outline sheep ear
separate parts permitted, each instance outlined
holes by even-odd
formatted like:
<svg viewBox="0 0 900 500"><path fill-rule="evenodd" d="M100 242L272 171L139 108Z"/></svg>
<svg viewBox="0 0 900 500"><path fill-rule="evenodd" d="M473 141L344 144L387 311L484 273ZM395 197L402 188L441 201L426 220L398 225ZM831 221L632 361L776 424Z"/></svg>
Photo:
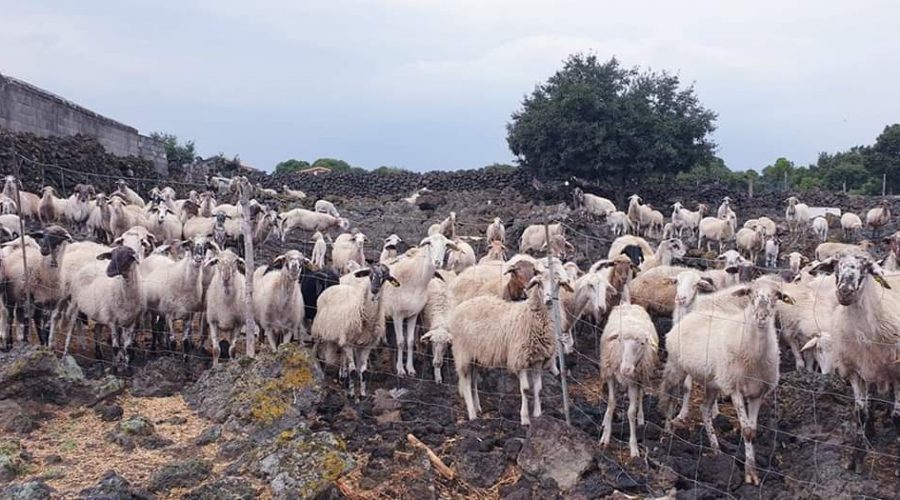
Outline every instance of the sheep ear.
<svg viewBox="0 0 900 500"><path fill-rule="evenodd" d="M809 274L815 276L822 272L833 273L837 261L833 256L827 259L814 266L809 270Z"/></svg>
<svg viewBox="0 0 900 500"><path fill-rule="evenodd" d="M446 245L447 248L453 251L459 251L460 249L460 247L455 243L451 241L448 241Z"/></svg>
<svg viewBox="0 0 900 500"><path fill-rule="evenodd" d="M309 259L305 257L303 259L303 265L307 270L312 271L318 271L318 266L316 266L314 262L313 262Z"/></svg>
<svg viewBox="0 0 900 500"><path fill-rule="evenodd" d="M715 286L710 278L704 276L696 285L697 290L703 293L712 293L716 290Z"/></svg>
<svg viewBox="0 0 900 500"><path fill-rule="evenodd" d="M751 294L751 289L748 287L740 287L733 291L732 294L735 297L745 297Z"/></svg>
<svg viewBox="0 0 900 500"><path fill-rule="evenodd" d="M801 352L804 352L810 349L817 347L819 339L819 337L814 337L806 343L801 349Z"/></svg>
<svg viewBox="0 0 900 500"><path fill-rule="evenodd" d="M562 288L571 293L575 292L574 291L573 287L571 285L568 281L563 281L558 284L562 287Z"/></svg>
<svg viewBox="0 0 900 500"><path fill-rule="evenodd" d="M446 281L442 275L439 272L435 271L433 278L434 278L438 279L442 281Z"/></svg>
<svg viewBox="0 0 900 500"><path fill-rule="evenodd" d="M392 286L399 287L400 283L397 279L390 275L388 275L385 279L385 281L389 282Z"/></svg>
<svg viewBox="0 0 900 500"><path fill-rule="evenodd" d="M282 269L285 258L282 254L279 256L275 257L268 267L270 269Z"/></svg>
<svg viewBox="0 0 900 500"><path fill-rule="evenodd" d="M610 342L618 339L619 337L619 332L614 332L605 336L607 342Z"/></svg>
<svg viewBox="0 0 900 500"><path fill-rule="evenodd" d="M538 276L534 276L529 282L525 288L526 291L529 290L540 283L540 280Z"/></svg>
<svg viewBox="0 0 900 500"><path fill-rule="evenodd" d="M39 231L34 231L28 234L28 236L37 240L43 238L44 234L43 231L37 230Z"/></svg>
<svg viewBox="0 0 900 500"><path fill-rule="evenodd" d="M97 254L96 260L110 260L112 255L111 252L105 252L98 255Z"/></svg>
<svg viewBox="0 0 900 500"><path fill-rule="evenodd" d="M244 259L240 258L239 258L237 259L236 260L236 266L241 275L245 275L246 273L246 265Z"/></svg>
<svg viewBox="0 0 900 500"><path fill-rule="evenodd" d="M205 264L204 262L204 267L208 267L216 265L219 261L218 257L213 257L211 258L206 260Z"/></svg>
<svg viewBox="0 0 900 500"><path fill-rule="evenodd" d="M359 278L365 277L370 275L371 273L371 269L369 268L362 268L352 272L353 276Z"/></svg>
<svg viewBox="0 0 900 500"><path fill-rule="evenodd" d="M776 292L776 297L787 304L792 305L796 305L796 301L789 295L785 293L778 291L780 292Z"/></svg>

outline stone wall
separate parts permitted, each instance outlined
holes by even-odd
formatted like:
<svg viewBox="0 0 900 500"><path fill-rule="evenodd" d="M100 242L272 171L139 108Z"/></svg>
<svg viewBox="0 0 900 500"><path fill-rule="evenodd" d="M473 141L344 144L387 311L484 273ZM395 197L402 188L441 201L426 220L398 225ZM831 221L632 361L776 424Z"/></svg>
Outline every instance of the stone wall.
<svg viewBox="0 0 900 500"><path fill-rule="evenodd" d="M140 135L136 129L96 113L56 95L17 79L0 74L0 129L6 129L13 132L28 132L42 137L83 135L94 137L108 152L118 156L137 156L151 161L158 173L165 176L168 172L165 150L162 143L146 136Z"/></svg>

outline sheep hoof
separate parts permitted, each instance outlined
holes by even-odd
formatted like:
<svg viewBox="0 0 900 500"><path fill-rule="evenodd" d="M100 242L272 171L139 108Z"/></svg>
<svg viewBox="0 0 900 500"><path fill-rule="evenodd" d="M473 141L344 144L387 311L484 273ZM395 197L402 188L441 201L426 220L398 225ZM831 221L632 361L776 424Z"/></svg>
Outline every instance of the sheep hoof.
<svg viewBox="0 0 900 500"><path fill-rule="evenodd" d="M397 376L400 377L404 377L406 376L406 372L404 368L402 366L398 366L397 369Z"/></svg>
<svg viewBox="0 0 900 500"><path fill-rule="evenodd" d="M745 473L745 483L755 486L759 486L760 480L755 470L753 469L748 469Z"/></svg>

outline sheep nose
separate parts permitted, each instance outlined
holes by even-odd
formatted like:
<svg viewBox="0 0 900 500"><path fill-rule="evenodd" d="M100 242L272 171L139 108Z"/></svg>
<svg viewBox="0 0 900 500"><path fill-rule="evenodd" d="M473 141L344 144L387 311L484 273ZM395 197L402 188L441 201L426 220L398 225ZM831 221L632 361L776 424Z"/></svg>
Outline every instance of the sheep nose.
<svg viewBox="0 0 900 500"><path fill-rule="evenodd" d="M629 377L629 378L633 376L635 369L633 365L626 365L621 368L622 373L625 377Z"/></svg>

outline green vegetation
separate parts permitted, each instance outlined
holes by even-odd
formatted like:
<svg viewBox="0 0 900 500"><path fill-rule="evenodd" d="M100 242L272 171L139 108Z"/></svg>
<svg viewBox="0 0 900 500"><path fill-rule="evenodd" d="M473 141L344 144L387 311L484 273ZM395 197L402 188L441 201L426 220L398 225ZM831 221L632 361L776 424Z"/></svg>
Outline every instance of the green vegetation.
<svg viewBox="0 0 900 500"><path fill-rule="evenodd" d="M507 142L519 164L539 177L556 178L575 176L591 180L602 179L617 187L635 184L650 174L673 175L709 161L715 146L708 136L714 129L716 114L701 105L692 86L682 87L679 77L665 72L642 71L638 68L623 68L615 57L603 63L593 54L573 54L565 61L563 68L525 97L521 109L515 112L507 126Z"/></svg>
<svg viewBox="0 0 900 500"><path fill-rule="evenodd" d="M151 138L161 141L164 145L168 162L180 165L193 162L196 157L195 145L194 141L188 141L180 143L177 136L173 134L157 132L150 133Z"/></svg>
<svg viewBox="0 0 900 500"><path fill-rule="evenodd" d="M293 158L288 160L278 163L275 168L275 174L287 173L299 171L310 167L310 164L306 161L294 159Z"/></svg>

